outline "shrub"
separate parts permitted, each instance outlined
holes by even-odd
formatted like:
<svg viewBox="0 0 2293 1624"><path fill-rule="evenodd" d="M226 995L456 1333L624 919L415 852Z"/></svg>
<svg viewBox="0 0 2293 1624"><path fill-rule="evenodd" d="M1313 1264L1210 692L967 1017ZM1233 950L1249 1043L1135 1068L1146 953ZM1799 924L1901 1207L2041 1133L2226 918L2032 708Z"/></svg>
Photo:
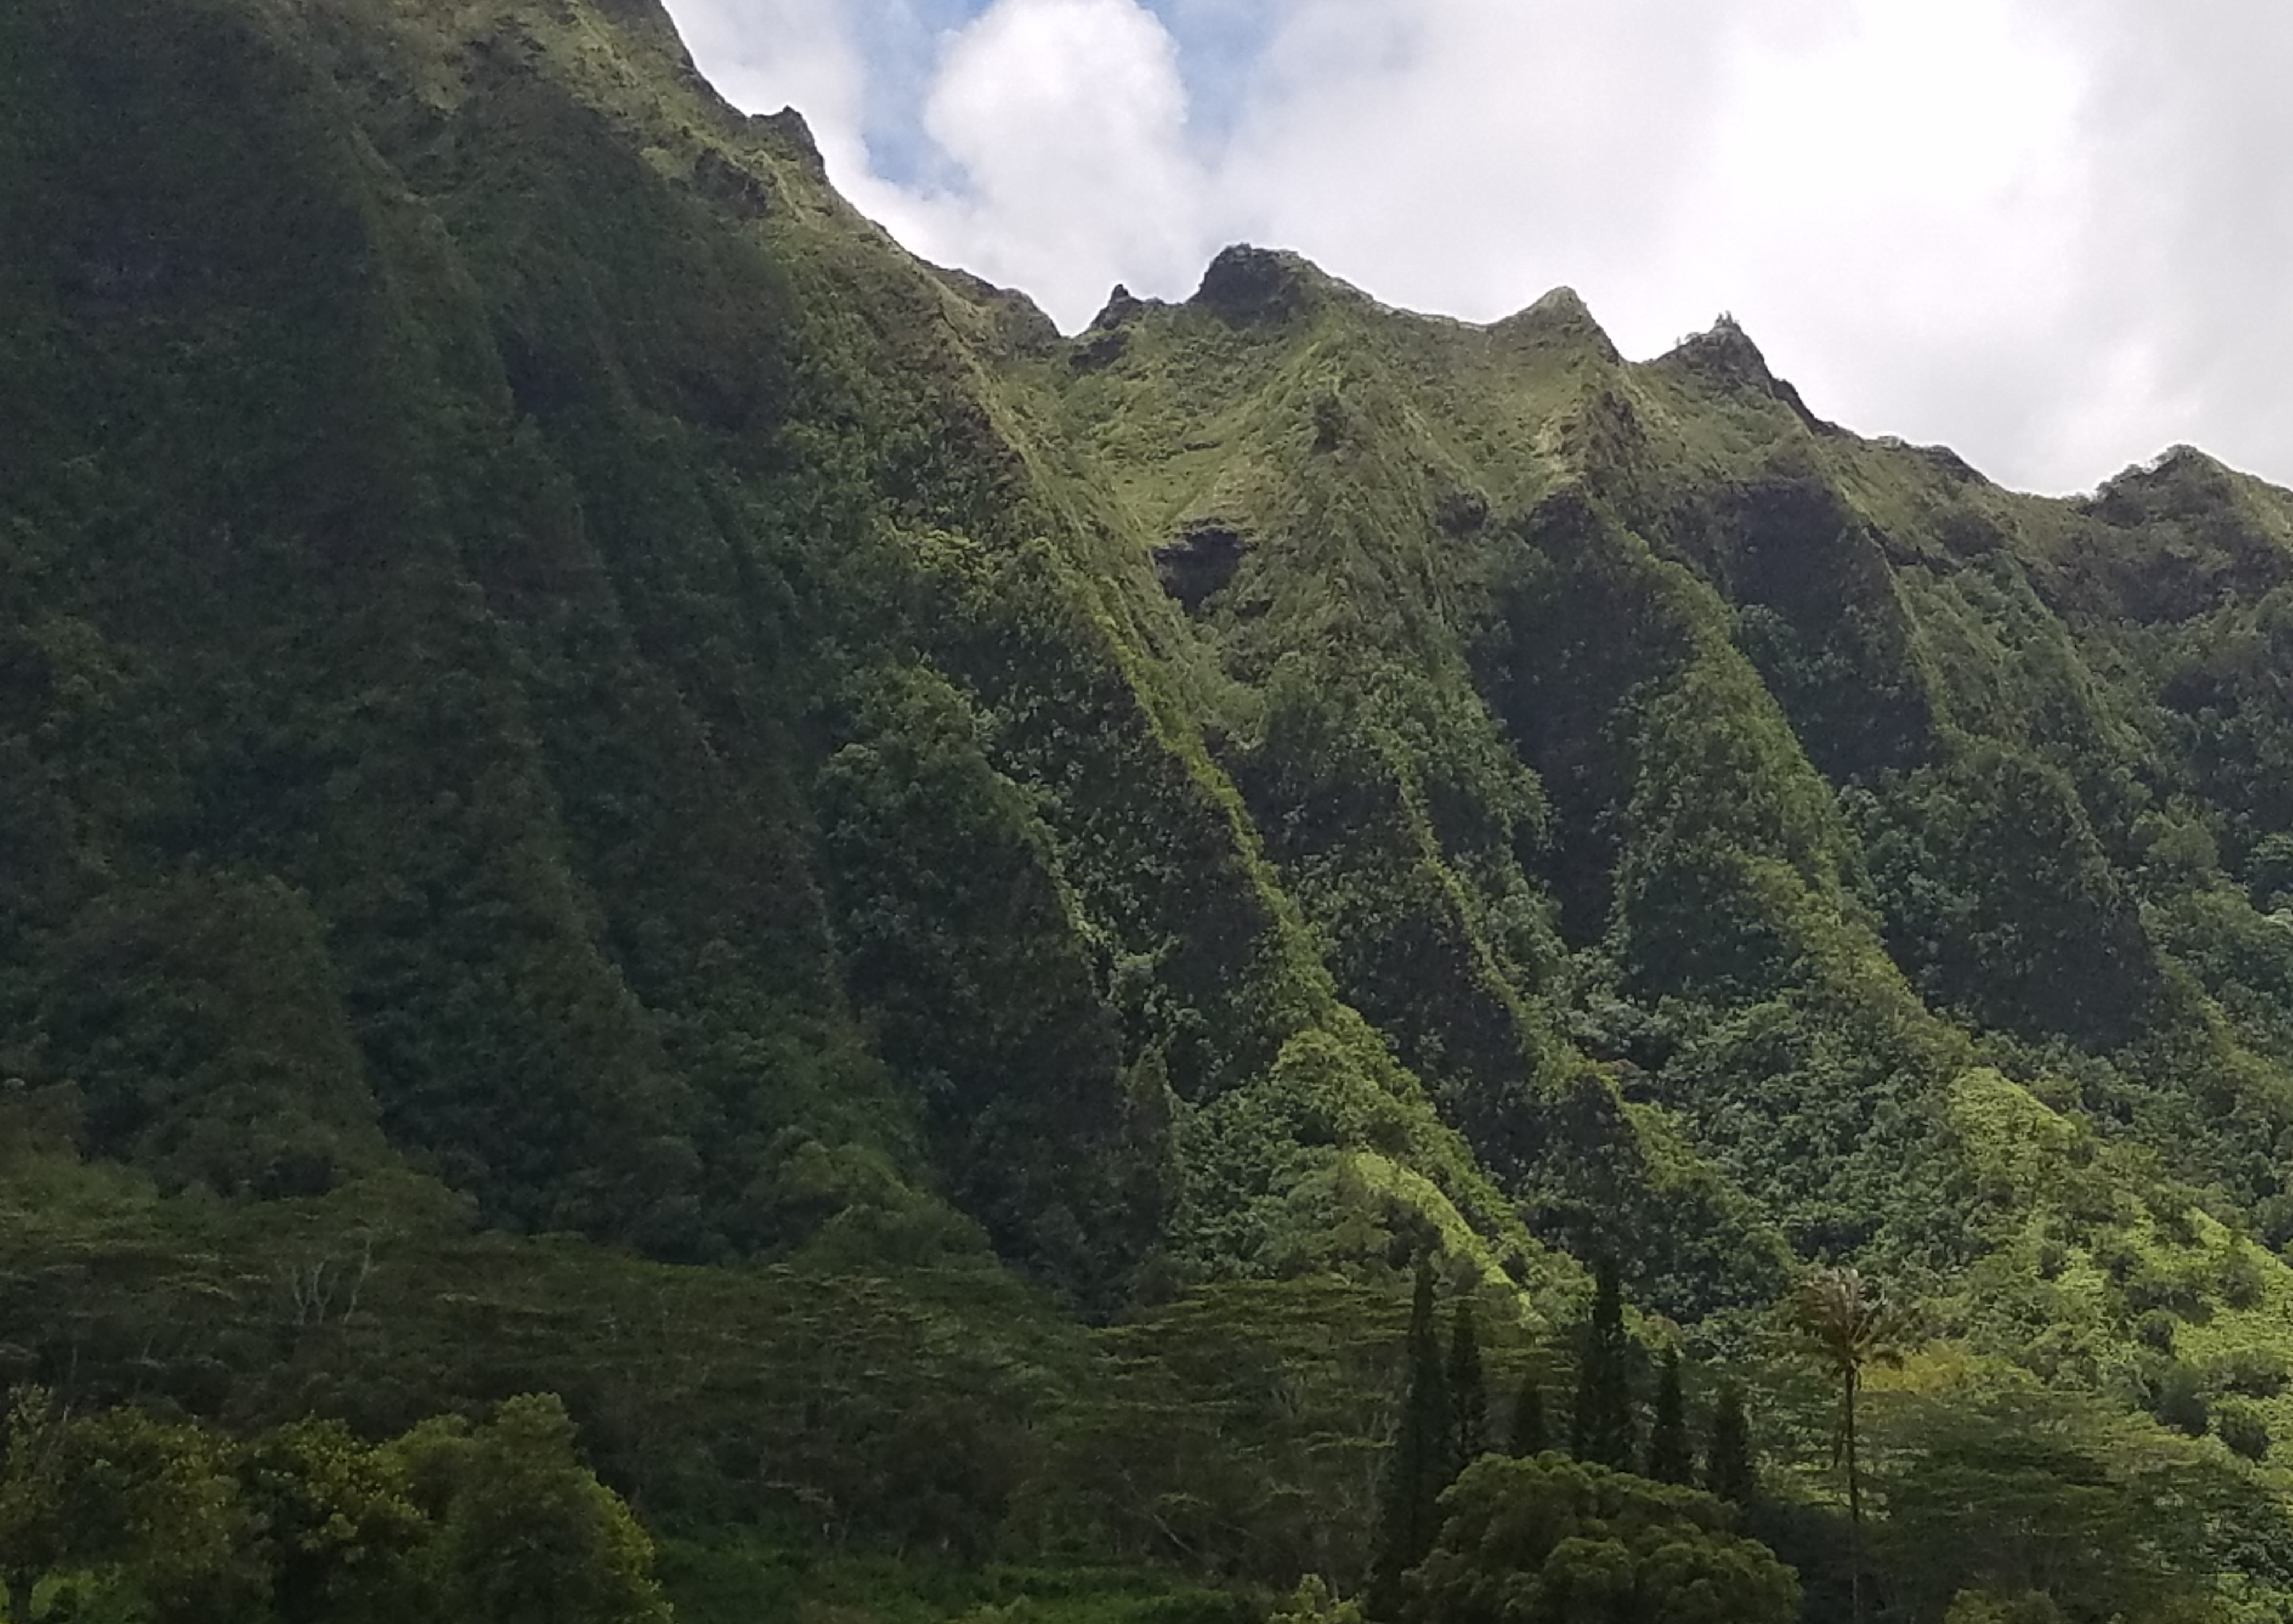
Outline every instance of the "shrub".
<svg viewBox="0 0 2293 1624"><path fill-rule="evenodd" d="M2259 1399L2273 1398L2285 1389L2289 1374L2281 1356L2263 1348L2245 1347L2234 1350L2219 1360L2209 1371L2212 1386L2218 1391Z"/></svg>
<svg viewBox="0 0 2293 1624"><path fill-rule="evenodd" d="M2259 1462L2267 1456L2273 1441L2265 1420L2251 1404L2233 1400L2220 1406L2215 1419L2216 1433L2230 1450L2249 1460Z"/></svg>
<svg viewBox="0 0 2293 1624"><path fill-rule="evenodd" d="M2222 1268L2220 1289L2224 1301L2235 1309L2250 1309L2259 1305L2265 1295L2266 1281L2265 1266L2253 1248L2241 1241L2233 1246Z"/></svg>
<svg viewBox="0 0 2293 1624"><path fill-rule="evenodd" d="M2210 1412L2199 1373L2187 1362L2177 1361L2167 1366L2157 1379L2152 1394L2151 1412L2160 1423L2195 1437L2203 1436L2210 1427Z"/></svg>
<svg viewBox="0 0 2293 1624"><path fill-rule="evenodd" d="M2154 1309L2142 1314L2135 1327L2135 1337L2142 1345L2160 1353L2171 1353L2174 1350L2178 1323L2171 1314L2160 1310Z"/></svg>

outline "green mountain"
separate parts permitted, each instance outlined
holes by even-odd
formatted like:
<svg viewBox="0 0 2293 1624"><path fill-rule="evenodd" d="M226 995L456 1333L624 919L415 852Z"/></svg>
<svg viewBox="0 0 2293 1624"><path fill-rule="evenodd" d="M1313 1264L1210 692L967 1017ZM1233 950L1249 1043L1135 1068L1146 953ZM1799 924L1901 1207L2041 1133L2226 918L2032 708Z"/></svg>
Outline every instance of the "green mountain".
<svg viewBox="0 0 2293 1624"><path fill-rule="evenodd" d="M1182 305L1115 296L1072 339L1017 295L915 261L833 194L799 117L743 118L709 91L651 0L16 0L0 28L0 1371L254 1427L317 1411L380 1435L536 1387L564 1393L599 1471L661 1528L749 1528L919 1553L1169 1564L1195 1581L1362 1580L1416 1259L1482 1305L1493 1387L1560 1393L1594 1258L1616 1259L1643 1337L1754 1386L1810 1575L1835 1529L1827 1402L1767 1330L1806 1264L1851 1262L1921 1308L1897 1459L1942 1450L1918 1404L2074 1403L2115 1453L2218 1471L2283 1521L2270 1438L2292 1435L2293 496L2180 448L2075 501L2005 492L1944 449L1864 439L1817 417L1733 323L1628 363L1567 289L1487 327L1397 312L1287 254L1230 248ZM2214 1523L2201 1563L2225 1608L2293 1586L2293 1536ZM792 1580L736 1571L696 1532L686 1611ZM2070 1591L2005 1567L1957 1588ZM1889 1515L1921 1528L1910 1466ZM1900 1580L1906 1618L1949 1604Z"/></svg>

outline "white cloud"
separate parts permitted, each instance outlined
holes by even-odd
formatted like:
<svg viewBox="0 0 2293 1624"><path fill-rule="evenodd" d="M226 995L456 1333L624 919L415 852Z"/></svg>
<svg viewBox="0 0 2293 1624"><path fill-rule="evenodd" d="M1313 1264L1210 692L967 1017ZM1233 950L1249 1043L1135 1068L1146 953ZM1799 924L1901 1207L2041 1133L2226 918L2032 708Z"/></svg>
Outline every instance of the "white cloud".
<svg viewBox="0 0 2293 1624"><path fill-rule="evenodd" d="M848 12L834 0L668 0L669 9L692 54L722 96L743 110L764 113L792 106L803 112L838 183L864 185L870 171L861 132L868 65L848 28Z"/></svg>
<svg viewBox="0 0 2293 1624"><path fill-rule="evenodd" d="M2057 38L2027 25L2012 0L1932 0L1917 7L1858 0L1819 35L1748 37L1728 66L1715 136L1667 265L1692 264L1723 289L1736 313L1819 408L1859 427L1968 443L1970 453L2010 478L2062 484L2060 451L2082 456L2091 446L2069 446L2059 414L2073 372L2111 364L2105 344L2085 343L2087 295L2082 268L2093 170L2078 139L2086 74Z"/></svg>
<svg viewBox="0 0 2293 1624"><path fill-rule="evenodd" d="M1652 296L1657 251L1713 118L1716 63L1735 25L1730 8L1689 0L1616 0L1595 7L1547 0L1444 0L1406 8L1359 0L1292 0L1285 27L1274 36L1224 173L1240 210L1268 238L1298 246L1390 301L1486 319L1510 312L1560 282L1575 283L1612 319L1631 319Z"/></svg>
<svg viewBox="0 0 2293 1624"><path fill-rule="evenodd" d="M1200 222L1206 182L1186 142L1187 103L1174 42L1152 13L1130 0L1000 0L948 42L923 113L925 126L969 182L961 191L920 198L906 214L916 234L981 274L1024 287L1070 328L1087 319L1115 280L1127 279L1147 291L1184 291L1199 274L1204 245Z"/></svg>
<svg viewBox="0 0 2293 1624"><path fill-rule="evenodd" d="M1730 308L1819 410L1860 430L1949 441L1999 479L2046 489L2080 489L2180 438L2284 481L2293 476L2293 101L2280 90L2293 62L2293 13L2278 0L2195 0L2188 8L2109 0L2076 9L2021 0L1263 0L1244 28L1219 12L1216 41L1247 40L1255 59L1209 66L1208 0L1160 0L1181 42L1138 0L1001 0L935 36L917 7L959 20L977 0L671 0L703 66L734 101L763 110L793 100L814 122L838 184L920 253L1025 288L1072 328L1117 280L1166 297L1188 292L1215 247L1240 238L1297 248L1388 302L1483 319L1506 313L1562 281L1577 287L1628 353L1650 353ZM911 141L939 159L892 180L873 170L862 130L894 58L928 85L908 110ZM1187 62L1218 101L1208 128L1190 118Z"/></svg>
<svg viewBox="0 0 2293 1624"><path fill-rule="evenodd" d="M2169 9L2111 0L2095 8L2094 56L2098 69L2084 133L2103 170L2093 246L2094 261L2108 265L2128 325L2143 335L2158 392L2174 413L2150 439L2191 439L2223 457L2293 485L2293 102L2283 88L2293 69L2293 12L2280 4L2209 0Z"/></svg>

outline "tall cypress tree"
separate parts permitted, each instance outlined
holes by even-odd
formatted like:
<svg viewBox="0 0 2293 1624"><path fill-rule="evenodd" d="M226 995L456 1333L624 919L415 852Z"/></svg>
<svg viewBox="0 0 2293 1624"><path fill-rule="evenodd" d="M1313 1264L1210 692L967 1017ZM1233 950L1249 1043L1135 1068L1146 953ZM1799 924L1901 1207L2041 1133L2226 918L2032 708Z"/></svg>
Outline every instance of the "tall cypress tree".
<svg viewBox="0 0 2293 1624"><path fill-rule="evenodd" d="M1474 1310L1471 1297L1461 1297L1456 1305L1446 1376L1452 1418L1454 1470L1460 1470L1488 1449L1487 1394L1479 1347Z"/></svg>
<svg viewBox="0 0 2293 1624"><path fill-rule="evenodd" d="M1540 1454L1551 1447L1542 1390L1533 1375L1524 1375L1512 1410L1509 1453L1516 1457L1526 1458Z"/></svg>
<svg viewBox="0 0 2293 1624"><path fill-rule="evenodd" d="M1620 1281L1614 1258L1602 1257L1596 1265L1596 1296L1580 1362L1576 1410L1572 1418L1572 1453L1580 1460L1628 1472L1635 1461L1629 1368L1629 1343L1624 1322Z"/></svg>
<svg viewBox="0 0 2293 1624"><path fill-rule="evenodd" d="M1687 1426L1678 1352L1666 1350L1655 1402L1645 1475L1660 1482L1684 1484L1693 1481L1694 1459Z"/></svg>
<svg viewBox="0 0 2293 1624"><path fill-rule="evenodd" d="M1747 1421L1740 1389L1731 1381L1722 1387L1715 1410L1705 1476L1705 1487L1716 1497L1739 1506L1749 1506L1756 1494L1757 1480Z"/></svg>
<svg viewBox="0 0 2293 1624"><path fill-rule="evenodd" d="M1431 1260L1420 1259L1406 1347L1408 1384L1398 1429L1387 1465L1378 1545L1371 1573L1370 1612L1382 1620L1399 1617L1403 1575L1430 1552L1439 1527L1436 1501L1454 1474L1454 1425L1435 1313Z"/></svg>

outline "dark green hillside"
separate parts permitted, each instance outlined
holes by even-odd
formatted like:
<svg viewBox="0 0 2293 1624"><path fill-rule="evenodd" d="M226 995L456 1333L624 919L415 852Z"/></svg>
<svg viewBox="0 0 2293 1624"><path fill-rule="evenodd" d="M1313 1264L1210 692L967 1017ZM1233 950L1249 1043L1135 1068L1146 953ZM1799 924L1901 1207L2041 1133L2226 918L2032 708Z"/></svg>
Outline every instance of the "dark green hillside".
<svg viewBox="0 0 2293 1624"><path fill-rule="evenodd" d="M1599 1261L1634 1307L1625 1378L1686 1371L1664 1458L1732 1392L1762 1431L1744 1527L1802 1570L1808 1617L1831 1617L1851 1566L1822 1374L1774 1333L1804 1269L1853 1262L1906 1303L1900 1375L1875 1365L1874 1594L1921 1624L2046 1590L2080 1620L2103 1604L2005 1553L1946 1574L1919 1553L1967 1480L2105 1530L2140 1496L2192 1509L2125 1597L2147 1617L2267 1618L2293 1582L2276 1440L2293 1426L2293 497L2181 448L2074 502L2006 493L1943 449L1866 440L1817 417L1733 323L1633 364L1566 289L1486 328L1391 311L1288 254L1231 248L1179 305L1116 296L1073 339L1018 296L914 261L832 194L799 117L737 116L701 83L652 0L18 0L0 27L0 1378L145 1408L204 1450L332 1416L409 1473L428 1417L560 1393L592 1465L671 1546L663 1571L694 1617L842 1607L895 1624L1030 1608L1120 1623L1253 1619L1306 1573L1357 1592L1393 1521L1388 1455L1423 1460L1403 1337L1414 1270L1478 1313L1487 1439L1545 1394L1562 1439ZM1489 1485L1675 1522L1735 1562L1716 1501L1527 1469ZM1996 1415L2061 1449L2000 1458L1967 1418ZM1284 1616L1336 1620L1345 1605L1308 1588Z"/></svg>

